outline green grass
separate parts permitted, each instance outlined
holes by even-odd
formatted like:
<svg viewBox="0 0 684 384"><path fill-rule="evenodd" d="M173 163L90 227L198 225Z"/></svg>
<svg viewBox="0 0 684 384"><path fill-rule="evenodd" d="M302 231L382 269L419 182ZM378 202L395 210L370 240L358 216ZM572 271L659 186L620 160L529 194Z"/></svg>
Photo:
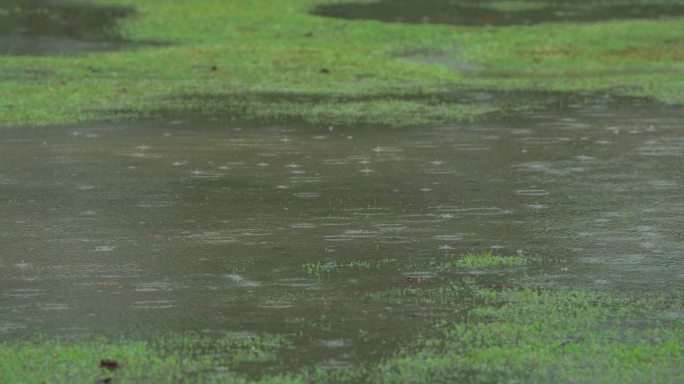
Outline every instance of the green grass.
<svg viewBox="0 0 684 384"><path fill-rule="evenodd" d="M513 382L539 383L554 382L570 383L579 382L604 383L674 383L684 381L684 368L681 363L684 356L684 335L681 331L682 321L675 323L658 322L654 315L662 312L659 300L636 299L601 293L520 289L508 289L498 292L476 288L472 293L480 303L471 310L467 320L459 323L443 322L435 326L437 336L423 340L420 346L407 350L384 363L374 376L379 382L398 383L433 382L468 382L472 383Z"/></svg>
<svg viewBox="0 0 684 384"><path fill-rule="evenodd" d="M458 313L461 320L435 320L425 317L427 328L415 326L405 332L405 347L391 353L383 360L331 371L309 366L279 372L264 368L286 361L287 338L276 336L211 338L193 335L161 337L152 342L130 341L71 341L55 339L40 339L0 343L0 381L4 383L88 382L107 377L123 382L245 383L250 382L273 383L357 383L514 382L537 383L555 382L628 383L676 383L684 381L684 347L683 318L666 319L665 313L682 313L681 300L568 290L513 288L498 290L483 288L474 279L428 287L407 287L404 294L376 295L373 299L386 304L415 308L439 305ZM116 358L122 367L110 372L99 367L100 358ZM240 367L250 367L255 376L240 374ZM416 335L416 329L428 330ZM419 290L421 299L415 300Z"/></svg>
<svg viewBox="0 0 684 384"><path fill-rule="evenodd" d="M115 52L41 57L3 56L0 62L0 126L67 123L188 113L218 114L227 120L288 121L325 125L350 124L413 126L475 119L489 112L535 104L535 100L475 103L432 95L455 94L475 88L496 91L595 91L644 96L670 103L684 102L684 20L622 20L582 24L546 24L505 27L458 27L439 25L414 25L328 19L306 14L320 0L245 0L237 2L214 0L113 0L105 2L137 6L139 14L121 23L123 36L136 41L163 40L170 45ZM681 302L596 292L537 290L522 288L489 289L459 275L460 270L522 268L532 260L481 252L430 260L419 267L445 275L415 285L382 287L362 297L365 305L395 306L400 309L445 308L457 314L447 321L426 317L405 333L410 346L385 353L384 360L330 373L314 367L283 368L290 336L225 337L217 340L191 335L162 336L152 341L75 341L51 339L0 342L0 383L89 382L109 376L123 382L245 382L251 379L237 373L271 368L261 382L520 382L671 383L684 382L682 320L661 321L657 315L665 312L682 313ZM360 260L331 265L314 263L303 266L303 273L320 277L340 271L372 273L383 267L403 271L416 267L404 265L376 266L373 262ZM438 53L450 59L476 64L480 70L466 73L401 57L416 52ZM97 362L104 357L115 358L123 365L114 372L101 371ZM521 6L510 2L499 2L498 7Z"/></svg>
<svg viewBox="0 0 684 384"><path fill-rule="evenodd" d="M531 262L538 262L539 258L494 254L490 249L481 251L472 251L461 254L448 254L443 257L434 257L425 261L408 264L400 260L384 258L379 260L328 261L324 262L318 261L303 263L302 268L306 273L320 279L333 274L352 272L356 274L374 271L394 271L417 270L439 273L459 272L465 270L501 268L508 268L524 266Z"/></svg>
<svg viewBox="0 0 684 384"><path fill-rule="evenodd" d="M326 370L315 364L299 364L293 359L302 340L308 345L322 334L334 333L336 318L317 312L290 317L285 322L291 328L281 335L225 336L217 338L192 334L173 334L154 338L150 341L120 340L72 340L38 337L31 340L0 341L0 383L91 382L109 377L117 382L252 383L358 383L507 382L676 383L684 380L684 321L682 301L678 295L666 297L573 290L534 289L523 286L492 284L488 275L447 274L454 268L493 268L520 266L536 258L497 256L484 251L447 256L448 265L437 275L396 286L396 282L387 287L382 284L358 298L358 313L348 313L353 317L376 309L411 321L392 351L370 341L371 333L359 330L357 342L367 345L381 356L337 370ZM322 276L347 271L372 274L380 271L407 269L395 260L373 262L356 260L342 263L310 263L303 265L303 274ZM121 368L111 371L98 367L102 358L117 359Z"/></svg>
<svg viewBox="0 0 684 384"><path fill-rule="evenodd" d="M4 56L0 64L0 125L67 123L92 120L143 117L170 111L212 112L234 120L274 121L283 118L311 124L375 124L396 126L434 124L472 119L502 107L496 103L430 102L423 96L436 92L456 93L473 87L495 90L594 90L653 97L664 102L678 103L684 101L684 41L679 33L683 19L614 21L585 24L543 24L532 26L494 27L457 27L442 25L415 25L329 19L306 14L309 9L326 1L304 0L245 0L238 2L199 0L191 3L174 0L96 0L100 3L131 5L138 9L138 15L121 22L122 34L134 41L166 41L169 46L137 48L133 50L65 56L24 57ZM439 52L460 62L472 62L483 70L465 73L401 58L401 54L415 52ZM374 100L340 101L339 96L353 97L374 96ZM296 96L305 95L322 102L298 102ZM320 68L329 68L330 74L319 73ZM271 100L271 95L281 95L278 101Z"/></svg>
<svg viewBox="0 0 684 384"><path fill-rule="evenodd" d="M503 267L509 267L525 265L530 259L520 256L515 256L497 255L489 250L479 252L469 252L459 256L452 255L450 261L444 264L444 268L460 268L473 269L480 268Z"/></svg>
<svg viewBox="0 0 684 384"><path fill-rule="evenodd" d="M193 335L170 335L156 338L153 342L127 341L109 342L105 340L83 341L73 341L58 339L37 339L29 341L0 342L0 383L91 383L98 379L109 377L121 383L144 382L169 383L173 382L198 383L243 382L241 378L234 377L233 370L239 366L262 364L275 361L279 349L287 346L287 342L280 336L230 336L215 338ZM99 367L100 359L116 359L120 368L111 371Z"/></svg>

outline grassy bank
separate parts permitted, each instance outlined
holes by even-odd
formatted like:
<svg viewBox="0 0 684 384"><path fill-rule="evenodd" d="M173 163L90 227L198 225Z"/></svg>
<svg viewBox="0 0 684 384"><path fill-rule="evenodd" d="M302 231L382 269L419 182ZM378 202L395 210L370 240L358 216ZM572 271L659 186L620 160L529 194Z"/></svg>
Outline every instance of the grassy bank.
<svg viewBox="0 0 684 384"><path fill-rule="evenodd" d="M499 109L543 102L527 100L521 102L505 95L496 100L477 101L438 95L456 95L468 89L507 90L603 91L652 97L665 102L678 103L684 100L682 19L656 20L615 20L592 23L491 27L384 23L376 21L335 19L309 15L307 11L324 2L311 0L226 2L210 0L192 2L149 0L100 0L96 3L131 5L138 13L120 22L122 39L158 44L116 51L59 56L3 56L0 65L0 121L2 125L62 123L137 117L190 111L217 115L227 120L292 121L319 124L343 124L416 125L468 120ZM458 71L461 62L476 70Z"/></svg>

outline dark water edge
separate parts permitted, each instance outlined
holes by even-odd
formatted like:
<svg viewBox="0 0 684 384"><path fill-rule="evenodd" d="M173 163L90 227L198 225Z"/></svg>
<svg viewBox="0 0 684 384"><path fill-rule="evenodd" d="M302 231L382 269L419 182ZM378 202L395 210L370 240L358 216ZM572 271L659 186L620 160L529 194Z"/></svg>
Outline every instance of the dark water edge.
<svg viewBox="0 0 684 384"><path fill-rule="evenodd" d="M526 25L553 22L592 22L625 19L654 19L684 16L684 4L680 1L672 1L647 4L643 2L626 0L582 1L504 1L428 0L416 1L408 0L384 0L376 2L367 2L319 5L311 13L315 15L348 19L365 19L418 24L425 23L447 24L468 26L491 25L497 26Z"/></svg>

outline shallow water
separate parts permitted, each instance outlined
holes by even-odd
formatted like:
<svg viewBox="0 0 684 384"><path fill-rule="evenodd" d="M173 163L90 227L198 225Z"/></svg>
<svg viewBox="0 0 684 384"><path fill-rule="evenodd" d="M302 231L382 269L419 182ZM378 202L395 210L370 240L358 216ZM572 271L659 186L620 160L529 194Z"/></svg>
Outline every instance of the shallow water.
<svg viewBox="0 0 684 384"><path fill-rule="evenodd" d="M679 0L662 1L647 3L637 0L603 0L599 1L553 0L530 1L526 0L475 0L383 0L375 2L353 2L323 5L314 9L312 13L317 15L350 19L369 19L389 22L450 24L457 25L526 25L550 22L592 22L604 20L664 18L684 15L684 4Z"/></svg>
<svg viewBox="0 0 684 384"><path fill-rule="evenodd" d="M489 273L494 280L521 279L536 284L612 290L681 291L684 286L684 193L684 138L682 109L634 101L625 104L609 97L586 96L593 102L543 108L513 117L477 123L404 130L326 127L251 127L220 122L179 120L0 130L0 334L5 338L26 337L36 333L79 338L95 335L143 337L157 331L194 331L212 334L262 332L294 333L305 327L308 333L298 342L294 360L324 362L332 368L383 353L383 344L399 340L417 316L459 316L443 308L404 308L362 299L366 293L407 285L408 277L426 279L461 279L462 272L450 275L415 269L419 262L473 249L542 256L549 262L518 276L499 269ZM324 279L307 273L304 264L316 262L331 268L361 261L376 262L383 260L403 266L398 269L356 269Z"/></svg>
<svg viewBox="0 0 684 384"><path fill-rule="evenodd" d="M118 34L118 22L123 18L131 16L134 12L132 8L96 5L76 1L50 0L0 0L0 55L25 55L68 54L86 51L99 51L117 49L127 46L140 45L127 40Z"/></svg>

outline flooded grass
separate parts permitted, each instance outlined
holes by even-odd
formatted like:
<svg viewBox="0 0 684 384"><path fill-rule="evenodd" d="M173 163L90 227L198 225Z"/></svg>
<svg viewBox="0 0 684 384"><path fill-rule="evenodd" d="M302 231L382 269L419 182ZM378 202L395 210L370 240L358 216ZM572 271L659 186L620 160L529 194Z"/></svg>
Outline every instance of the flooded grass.
<svg viewBox="0 0 684 384"><path fill-rule="evenodd" d="M680 365L683 350L680 328L682 324L666 324L633 325L634 320L640 318L644 312L658 312L657 306L645 300L631 301L622 297L579 291L540 291L507 289L502 291L477 290L478 302L485 301L470 311L467 321L459 323L443 322L436 325L439 336L422 340L404 354L386 361L374 378L384 382L400 383L419 382L471 382L475 383L519 381L526 382L564 382L585 381L600 383L676 382L684 377L684 371Z"/></svg>
<svg viewBox="0 0 684 384"><path fill-rule="evenodd" d="M192 118L56 127L0 130L0 197L5 202L0 229L0 323L8 375L26 369L21 356L29 349L46 356L64 346L64 369L48 364L35 370L38 378L70 375L68 359L81 359L88 350L94 357L73 366L90 380L105 379L96 362L107 357L120 362L122 382L135 375L169 381L172 373L198 381L235 380L285 382L376 382L383 373L389 382L471 380L568 381L594 374L599 382L618 381L616 369L600 369L605 365L634 367L636 377L679 378L678 346L682 315L678 293L684 283L681 262L681 197L678 178L684 143L681 139L682 110L642 100L589 94L566 98L561 94L534 107L469 123L407 129L306 125L253 127L215 118ZM158 333L186 337L191 345L237 333L280 339L277 349L247 346L160 348ZM128 348L146 369L125 370ZM640 350L660 356L657 362L639 356ZM643 292L658 292L657 299L639 297ZM111 353L98 352L101 345L112 345ZM546 366L532 365L538 357Z"/></svg>
<svg viewBox="0 0 684 384"><path fill-rule="evenodd" d="M51 339L0 344L0 378L5 382L48 382L66 379L85 382L110 378L114 382L146 381L167 382L182 380L189 383L228 382L294 383L317 382L376 382L399 383L464 381L478 383L497 381L558 382L585 380L602 383L677 382L684 378L681 360L684 350L681 329L682 321L652 321L644 324L644 312L653 315L672 308L681 311L680 307L656 298L642 298L583 291L557 291L518 289L490 290L471 282L464 285L451 284L430 288L410 288L372 297L385 303L407 307L435 304L448 305L451 311L463 310L462 321L436 321L426 317L424 321L430 324L427 332L405 340L402 349L379 362L335 369L300 369L270 376L263 371L251 378L235 370L248 364L276 363L283 358L280 353L289 343L281 337L227 337L179 336L161 337L152 342L103 341L83 342ZM114 370L101 369L98 364L100 357L115 358L119 367ZM464 296L473 298L471 306L463 307Z"/></svg>
<svg viewBox="0 0 684 384"><path fill-rule="evenodd" d="M682 103L681 18L653 19L665 10L676 16L680 4L663 0L643 11L636 2L494 1L466 4L492 20L499 26L415 24L322 18L308 12L347 3L308 0L217 2L111 0L111 4L137 7L135 18L113 6L113 20L97 31L54 32L53 26L87 25L110 8L97 2L62 16L63 2L31 3L30 11L0 11L9 35L25 30L23 15L39 14L47 32L69 39L171 40L175 45L126 51L23 57L13 51L0 62L0 302L0 382L252 382L275 383L336 382L539 382L683 382L682 229L681 160L684 155L681 108L657 102ZM417 7L434 7L437 2L412 2Z"/></svg>

